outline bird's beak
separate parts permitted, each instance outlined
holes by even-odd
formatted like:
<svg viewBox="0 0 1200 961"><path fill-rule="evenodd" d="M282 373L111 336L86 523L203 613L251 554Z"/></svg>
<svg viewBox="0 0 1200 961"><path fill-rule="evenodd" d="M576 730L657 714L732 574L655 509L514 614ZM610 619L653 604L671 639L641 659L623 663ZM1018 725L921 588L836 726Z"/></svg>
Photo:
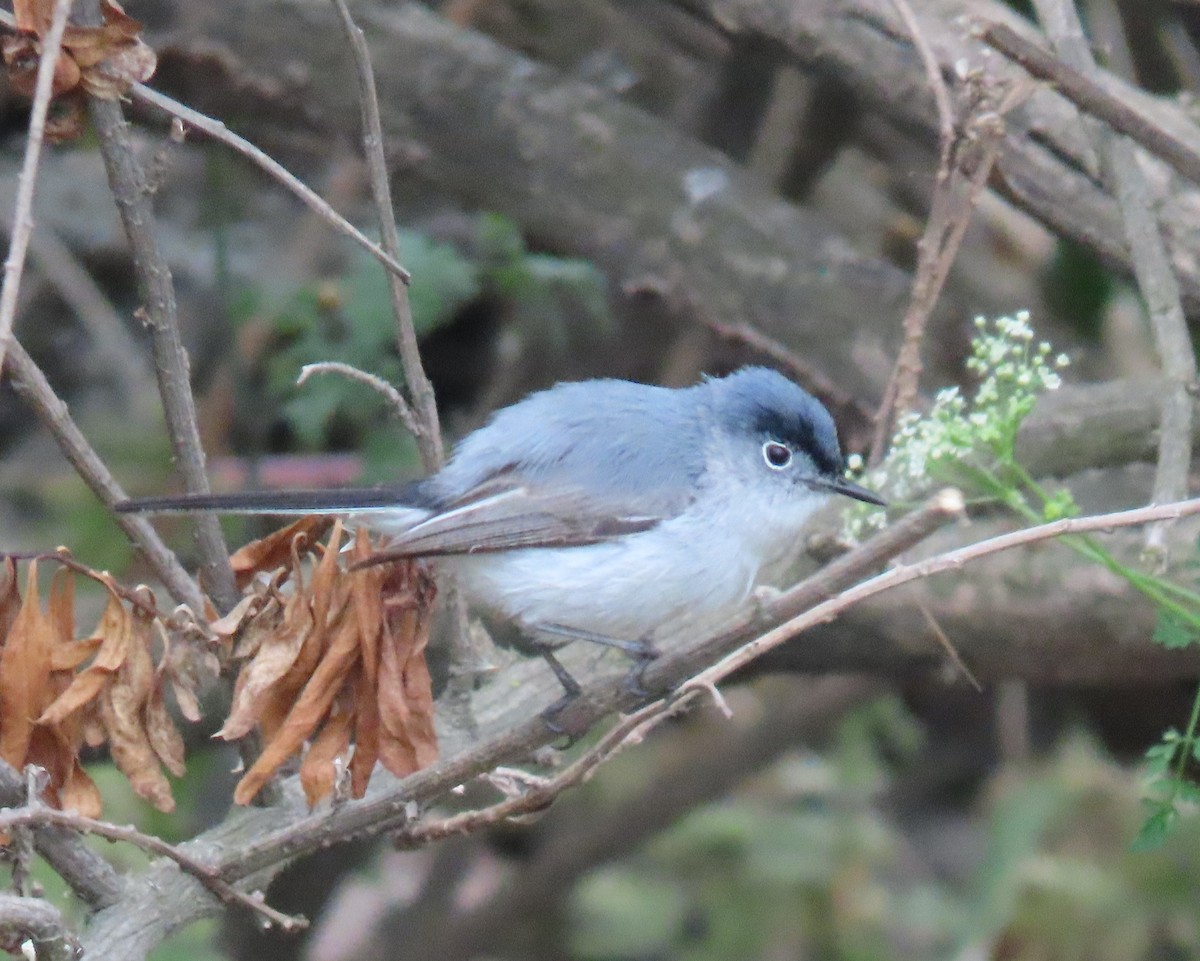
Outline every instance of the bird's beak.
<svg viewBox="0 0 1200 961"><path fill-rule="evenodd" d="M882 497L870 490L843 477L839 477L828 481L822 480L819 485L833 492L861 501L883 507L887 506L887 502Z"/></svg>

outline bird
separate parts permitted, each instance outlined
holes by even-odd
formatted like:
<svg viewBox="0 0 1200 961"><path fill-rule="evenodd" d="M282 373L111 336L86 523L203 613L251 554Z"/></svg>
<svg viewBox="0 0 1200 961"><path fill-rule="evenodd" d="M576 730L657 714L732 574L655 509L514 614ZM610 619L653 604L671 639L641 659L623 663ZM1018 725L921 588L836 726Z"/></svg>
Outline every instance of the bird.
<svg viewBox="0 0 1200 961"><path fill-rule="evenodd" d="M832 494L883 506L880 496L849 479L833 420L819 400L773 369L753 366L677 389L607 378L561 383L505 407L458 443L447 463L430 477L406 484L373 488L222 493L140 498L119 502L117 511L141 513L340 514L351 527L363 526L389 539L375 561L414 557L428 558L449 570L471 604L514 623L548 662L570 699L580 688L552 654L565 641L580 639L622 649L643 665L657 655L653 637L678 622L714 624L733 616L746 602L764 574L792 553L806 521Z"/></svg>

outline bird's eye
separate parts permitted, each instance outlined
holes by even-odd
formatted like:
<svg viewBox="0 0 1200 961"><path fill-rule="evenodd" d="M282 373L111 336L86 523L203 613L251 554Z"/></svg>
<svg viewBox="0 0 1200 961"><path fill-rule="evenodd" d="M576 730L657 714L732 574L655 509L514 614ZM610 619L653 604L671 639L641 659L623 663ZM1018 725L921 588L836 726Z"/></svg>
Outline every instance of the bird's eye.
<svg viewBox="0 0 1200 961"><path fill-rule="evenodd" d="M762 448L763 457L768 466L775 470L785 469L791 463L793 455L791 450L783 444L773 441L767 441Z"/></svg>

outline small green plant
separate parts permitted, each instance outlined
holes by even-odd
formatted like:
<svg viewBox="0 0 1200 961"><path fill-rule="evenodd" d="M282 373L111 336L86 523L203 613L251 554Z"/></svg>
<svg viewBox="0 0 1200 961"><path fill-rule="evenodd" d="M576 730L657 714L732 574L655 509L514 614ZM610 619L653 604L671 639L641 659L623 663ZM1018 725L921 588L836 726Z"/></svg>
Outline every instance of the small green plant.
<svg viewBox="0 0 1200 961"><path fill-rule="evenodd" d="M269 294L260 286L243 288L232 311L242 323L256 322L269 332L271 348L262 352L261 382L297 447L310 450L323 449L334 436L340 445L369 451L376 427L386 415L386 400L367 386L341 378L314 378L298 389L295 381L302 367L310 363L334 361L349 364L399 386L404 378L395 343L395 322L387 278L378 262L355 248L342 274L280 294ZM424 337L454 321L471 302L496 299L505 305L506 321L523 336L553 350L571 336L572 326L603 332L608 324L604 276L589 262L528 251L517 224L496 214L480 214L475 220L473 238L462 248L417 231L401 231L401 259L413 276L408 292L417 337Z"/></svg>
<svg viewBox="0 0 1200 961"><path fill-rule="evenodd" d="M1044 341L1035 345L1027 311L990 321L978 317L967 368L978 381L969 398L953 387L939 392L928 414L907 414L900 421L889 452L881 464L866 475L865 482L891 500L893 510L911 506L917 497L939 484L951 483L963 489L970 503L1000 505L1031 525L1077 515L1079 510L1068 488L1046 489L1025 470L1016 457L1017 432L1043 392L1057 389L1069 360ZM1149 813L1135 844L1144 848L1160 842L1184 805L1200 805L1200 788L1191 779L1191 771L1200 761L1200 690L1183 733L1170 729L1147 755L1150 770L1146 801ZM1158 620L1154 641L1175 648L1200 642L1200 592L1123 563L1091 536L1069 534L1058 541L1120 577L1155 604ZM844 535L854 541L887 523L886 510L857 504L844 512Z"/></svg>

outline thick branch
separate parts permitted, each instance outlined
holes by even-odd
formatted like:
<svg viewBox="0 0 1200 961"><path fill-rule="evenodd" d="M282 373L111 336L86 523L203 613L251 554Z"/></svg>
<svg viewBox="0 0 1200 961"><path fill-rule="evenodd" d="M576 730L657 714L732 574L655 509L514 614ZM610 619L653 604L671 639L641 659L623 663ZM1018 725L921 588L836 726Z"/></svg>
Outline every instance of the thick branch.
<svg viewBox="0 0 1200 961"><path fill-rule="evenodd" d="M59 826L43 825L33 829L35 850L89 907L96 909L115 904L123 892L123 879L106 859L89 847L77 832ZM26 784L21 774L5 762L0 761L0 807L15 807L26 802Z"/></svg>
<svg viewBox="0 0 1200 961"><path fill-rule="evenodd" d="M701 145L659 120L586 84L569 82L476 34L456 28L414 4L362 12L358 19L371 47L393 175L440 187L468 206L501 211L519 221L537 245L592 258L611 276L614 291L652 279L668 290L676 286L721 324L752 324L793 349L856 396L878 397L877 375L852 358L853 348L884 357L881 339L894 337L908 292L908 279L891 265L860 255L816 216L771 197L758 181L716 151ZM314 125L327 134L354 136L359 110L344 51L327 39L338 31L332 10L294 0L248 5L191 8L187 25L162 52L160 82L186 101L234 102L272 148L309 149ZM292 76L272 69L284 48L313 75L344 79L298 89ZM203 89L189 65L202 56L207 67ZM212 54L218 38L229 54ZM268 91L256 99L246 91Z"/></svg>
<svg viewBox="0 0 1200 961"><path fill-rule="evenodd" d="M756 35L778 43L795 62L811 68L835 72L874 109L936 142L939 117L926 85L918 53L890 4L863 0L671 0L728 33ZM1006 119L1007 134L991 186L1056 232L1081 242L1129 273L1131 265L1116 204L1092 174L1091 147L1079 126L1078 111L1060 95L1045 89ZM977 69L1013 81L1023 74L971 33L971 25L1002 24L1024 38L1038 36L1029 23L995 0L910 0L945 76L952 77ZM1200 155L1200 132L1183 111L1100 70L1093 77L1104 90L1164 132L1158 142L1173 141ZM1159 203L1167 197L1157 197L1155 207L1161 211L1167 239L1189 309L1200 306L1200 227L1179 202Z"/></svg>
<svg viewBox="0 0 1200 961"><path fill-rule="evenodd" d="M39 961L76 961L79 956L78 943L57 908L49 902L41 899L0 893L0 943L16 945L27 939L32 943L35 958Z"/></svg>

